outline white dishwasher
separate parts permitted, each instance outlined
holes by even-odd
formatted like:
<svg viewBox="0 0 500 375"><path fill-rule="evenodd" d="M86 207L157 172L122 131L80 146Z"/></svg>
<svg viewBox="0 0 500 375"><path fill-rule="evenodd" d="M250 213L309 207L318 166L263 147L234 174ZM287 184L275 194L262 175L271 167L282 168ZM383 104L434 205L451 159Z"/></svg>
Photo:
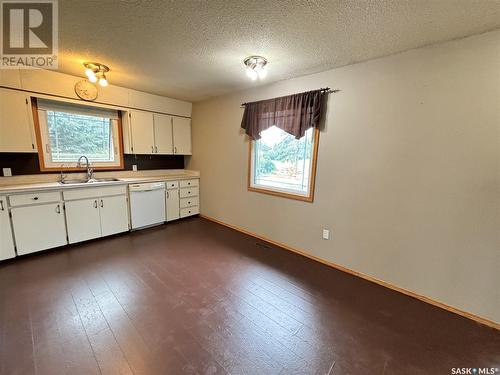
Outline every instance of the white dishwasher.
<svg viewBox="0 0 500 375"><path fill-rule="evenodd" d="M133 184L129 185L130 197L131 224L133 229L137 229L159 224L165 222L165 182L154 182L152 183L147 183Z"/></svg>

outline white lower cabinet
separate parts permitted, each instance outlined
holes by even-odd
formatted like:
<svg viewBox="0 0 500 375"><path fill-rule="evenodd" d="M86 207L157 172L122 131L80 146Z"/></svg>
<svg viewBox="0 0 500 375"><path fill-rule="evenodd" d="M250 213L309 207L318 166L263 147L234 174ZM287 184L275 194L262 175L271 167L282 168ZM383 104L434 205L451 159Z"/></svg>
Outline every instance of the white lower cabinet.
<svg viewBox="0 0 500 375"><path fill-rule="evenodd" d="M180 218L179 203L179 189L167 189L166 192L166 221L172 221Z"/></svg>
<svg viewBox="0 0 500 375"><path fill-rule="evenodd" d="M69 243L75 243L128 231L130 227L129 222L129 209L126 185L113 185L109 186L70 189L59 191L35 191L19 194L13 194L6 197L0 195L0 260L12 258L18 255L22 255L65 245ZM176 181L166 181L166 222L198 214L199 210L199 178Z"/></svg>
<svg viewBox="0 0 500 375"><path fill-rule="evenodd" d="M77 190L65 194L65 199L77 199L75 200L66 200L66 218L67 222L69 243L74 243L128 231L129 227L129 220L127 200L126 195L102 196L109 193L126 193L126 188L120 186L118 190L114 189L96 188L79 191Z"/></svg>
<svg viewBox="0 0 500 375"><path fill-rule="evenodd" d="M104 197L100 199L99 206L100 217L102 236L106 236L128 231L129 227L127 197L123 194L122 196Z"/></svg>
<svg viewBox="0 0 500 375"><path fill-rule="evenodd" d="M197 206L192 207L184 208L180 209L180 217L182 218L190 216L199 214L199 207Z"/></svg>
<svg viewBox="0 0 500 375"><path fill-rule="evenodd" d="M188 180L172 181L168 181L166 184L167 189L166 194L166 210L167 222L178 219L199 214L199 179L186 179Z"/></svg>
<svg viewBox="0 0 500 375"><path fill-rule="evenodd" d="M67 244L66 229L63 206L61 202L51 203L11 208L12 222L17 250L17 254L21 255L61 246Z"/></svg>
<svg viewBox="0 0 500 375"><path fill-rule="evenodd" d="M3 260L15 257L14 241L13 241L11 225L8 210L7 201L6 197L0 197L0 260Z"/></svg>
<svg viewBox="0 0 500 375"><path fill-rule="evenodd" d="M69 243L75 243L92 239L97 238L101 236L101 226L99 213L98 198L94 199L88 199L65 202L66 210L66 215Z"/></svg>

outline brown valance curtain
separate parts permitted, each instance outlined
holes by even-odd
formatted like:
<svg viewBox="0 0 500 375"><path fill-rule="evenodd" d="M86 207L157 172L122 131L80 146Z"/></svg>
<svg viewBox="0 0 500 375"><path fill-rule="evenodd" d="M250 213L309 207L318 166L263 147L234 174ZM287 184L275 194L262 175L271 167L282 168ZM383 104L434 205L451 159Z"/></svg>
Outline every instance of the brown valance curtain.
<svg viewBox="0 0 500 375"><path fill-rule="evenodd" d="M241 126L251 138L255 140L260 139L260 133L273 125L292 135L297 139L302 138L307 130L312 127L319 127L326 91L323 89L286 96L244 104L245 108Z"/></svg>

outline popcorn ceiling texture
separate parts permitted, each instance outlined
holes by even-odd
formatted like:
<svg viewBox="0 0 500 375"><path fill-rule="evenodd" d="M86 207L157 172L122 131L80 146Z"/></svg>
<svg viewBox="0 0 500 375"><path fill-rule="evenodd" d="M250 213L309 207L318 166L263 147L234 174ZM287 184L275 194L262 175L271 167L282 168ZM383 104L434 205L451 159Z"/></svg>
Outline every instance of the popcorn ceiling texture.
<svg viewBox="0 0 500 375"><path fill-rule="evenodd" d="M59 65L62 72L83 76L82 61L95 60L109 65L112 70L109 77L111 83L122 86L191 101L195 101L262 84L322 71L411 49L430 44L484 32L500 27L500 2L492 0L430 0L272 1L263 0L247 1L225 0L196 1L126 0L64 0L59 2ZM252 82L244 75L242 60L252 54L262 54L270 60L268 78L260 82Z"/></svg>

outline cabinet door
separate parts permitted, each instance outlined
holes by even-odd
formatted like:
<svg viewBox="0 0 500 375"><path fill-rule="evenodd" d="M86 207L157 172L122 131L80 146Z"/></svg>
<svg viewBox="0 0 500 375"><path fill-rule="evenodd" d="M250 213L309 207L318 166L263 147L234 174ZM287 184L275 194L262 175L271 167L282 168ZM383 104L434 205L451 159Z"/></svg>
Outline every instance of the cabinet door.
<svg viewBox="0 0 500 375"><path fill-rule="evenodd" d="M34 143L32 137L32 127L30 119L30 105L28 104L27 95L23 92L14 91L12 90L0 89L0 152L35 152Z"/></svg>
<svg viewBox="0 0 500 375"><path fill-rule="evenodd" d="M7 259L15 257L15 253L11 227L7 206L7 202L5 197L0 197L0 260Z"/></svg>
<svg viewBox="0 0 500 375"><path fill-rule="evenodd" d="M191 136L191 120L187 118L173 117L173 134L174 150L174 154L191 155L192 151Z"/></svg>
<svg viewBox="0 0 500 375"><path fill-rule="evenodd" d="M154 124L155 146L155 153L162 154L173 154L172 116L165 115L159 114L154 114Z"/></svg>
<svg viewBox="0 0 500 375"><path fill-rule="evenodd" d="M154 128L153 113L137 111L130 111L130 126L132 141L132 152L135 154L150 154L154 153Z"/></svg>
<svg viewBox="0 0 500 375"><path fill-rule="evenodd" d="M102 231L102 236L106 236L118 233L129 231L129 223L127 199L125 195L121 196L105 197L99 199L100 215L100 219Z"/></svg>
<svg viewBox="0 0 500 375"><path fill-rule="evenodd" d="M179 190L177 189L173 189L171 190L167 190L166 193L166 222L174 220L179 219L180 215L179 198Z"/></svg>
<svg viewBox="0 0 500 375"><path fill-rule="evenodd" d="M48 204L11 208L12 220L18 255L30 253L60 246L67 244L65 220L62 203L50 203Z"/></svg>
<svg viewBox="0 0 500 375"><path fill-rule="evenodd" d="M98 198L91 198L93 199L88 199L73 201L69 201L65 203L66 211L66 218L69 243L75 243L100 237L101 235L101 228L99 214Z"/></svg>

